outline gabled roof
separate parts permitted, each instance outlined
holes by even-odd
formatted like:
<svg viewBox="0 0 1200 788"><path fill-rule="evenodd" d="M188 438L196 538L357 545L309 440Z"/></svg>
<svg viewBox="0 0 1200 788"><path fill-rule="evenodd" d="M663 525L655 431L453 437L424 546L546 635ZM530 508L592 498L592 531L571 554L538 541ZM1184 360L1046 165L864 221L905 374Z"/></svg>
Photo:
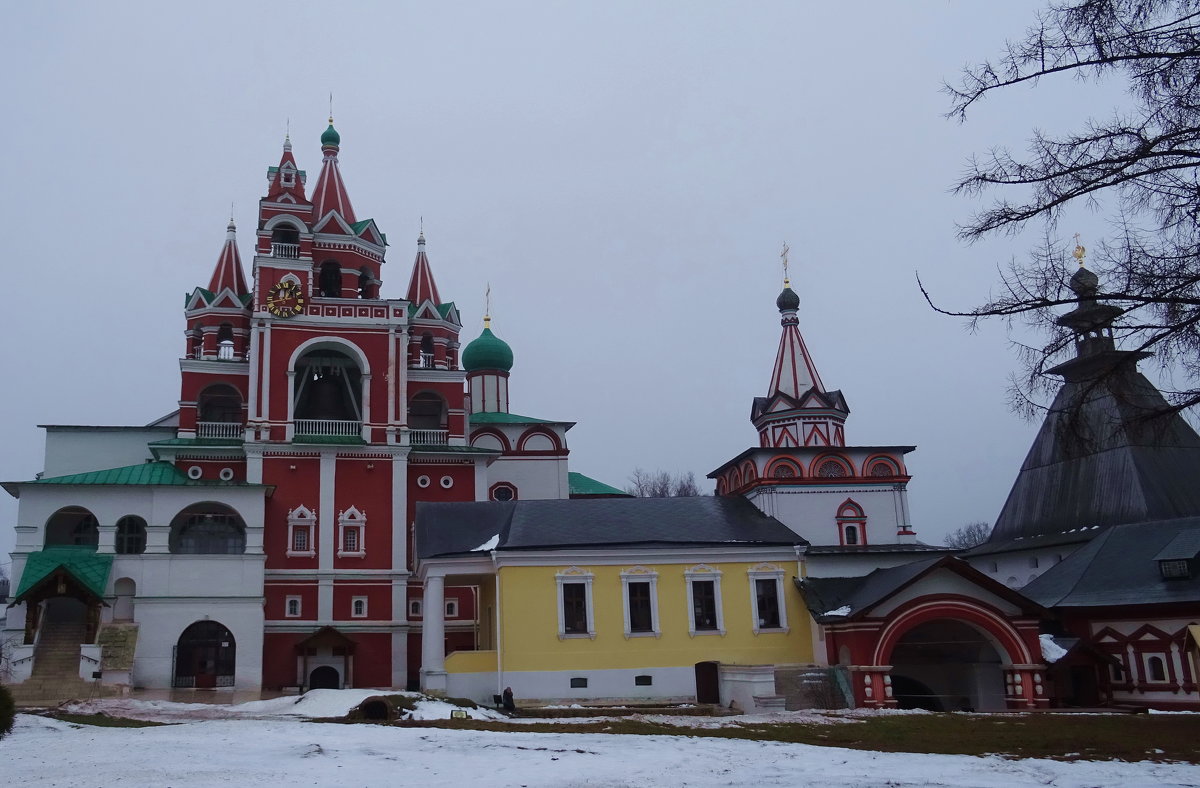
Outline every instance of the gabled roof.
<svg viewBox="0 0 1200 788"><path fill-rule="evenodd" d="M567 548L583 549L622 546L662 547L677 546L804 546L808 543L777 520L766 515L744 499L700 496L675 498L609 498L499 502L446 503L417 502L416 507L416 550L421 559L470 553L486 549L504 551Z"/></svg>
<svg viewBox="0 0 1200 788"><path fill-rule="evenodd" d="M324 156L320 173L312 194L313 216L323 217L330 211L336 212L347 224L352 225L357 221L344 183L340 171L337 146L326 147L324 149Z"/></svg>
<svg viewBox="0 0 1200 788"><path fill-rule="evenodd" d="M440 306L441 300L425 250L425 240L422 232L417 241L418 248L406 297L410 303L419 304L429 301Z"/></svg>
<svg viewBox="0 0 1200 788"><path fill-rule="evenodd" d="M947 570L966 578L983 589L1014 604L1028 613L1041 614L1046 612L1038 603L990 578L956 557L944 555L884 569L877 569L861 577L804 578L796 581L814 618L821 623L838 623L864 618L883 601L936 570Z"/></svg>
<svg viewBox="0 0 1200 788"><path fill-rule="evenodd" d="M1178 603L1194 604L1200 601L1200 572L1189 578L1163 579L1157 557L1178 539L1189 542L1200 537L1200 516L1168 520L1118 525L1101 531L1096 537L1021 589L1025 595L1049 608Z"/></svg>
<svg viewBox="0 0 1200 788"><path fill-rule="evenodd" d="M623 490L611 486L577 472L568 472L569 494L572 498L579 497L595 497L602 496L625 497L635 497Z"/></svg>
<svg viewBox="0 0 1200 788"><path fill-rule="evenodd" d="M1056 397L1032 445L989 538L990 544L1085 528L1200 515L1200 436L1171 408L1155 387L1132 366L1138 354L1126 354L1124 365L1105 378L1067 379Z"/></svg>
<svg viewBox="0 0 1200 788"><path fill-rule="evenodd" d="M94 547L78 546L59 546L29 553L14 599L14 604L21 602L26 594L45 579L61 568L85 588L97 597L103 597L113 558L112 554L98 554Z"/></svg>

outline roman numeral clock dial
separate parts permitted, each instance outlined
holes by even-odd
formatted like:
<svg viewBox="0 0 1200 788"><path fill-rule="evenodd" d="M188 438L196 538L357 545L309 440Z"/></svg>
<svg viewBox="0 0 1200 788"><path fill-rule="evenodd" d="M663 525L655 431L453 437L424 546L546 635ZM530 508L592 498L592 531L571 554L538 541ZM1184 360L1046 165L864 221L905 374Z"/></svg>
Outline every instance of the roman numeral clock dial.
<svg viewBox="0 0 1200 788"><path fill-rule="evenodd" d="M299 286L295 281L285 280L274 285L268 290L266 308L273 316L286 318L294 316L303 311L304 298Z"/></svg>

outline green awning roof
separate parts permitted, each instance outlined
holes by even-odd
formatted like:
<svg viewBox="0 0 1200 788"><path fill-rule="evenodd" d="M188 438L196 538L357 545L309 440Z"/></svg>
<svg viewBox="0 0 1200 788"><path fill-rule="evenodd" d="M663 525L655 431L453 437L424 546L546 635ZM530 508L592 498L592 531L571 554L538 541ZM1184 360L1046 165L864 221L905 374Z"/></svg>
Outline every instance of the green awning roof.
<svg viewBox="0 0 1200 788"><path fill-rule="evenodd" d="M159 461L121 467L39 479L29 483L40 484L83 485L146 485L185 486L196 485L200 483L190 479L184 473L171 463Z"/></svg>
<svg viewBox="0 0 1200 788"><path fill-rule="evenodd" d="M49 548L29 554L14 598L17 602L35 586L61 567L85 588L99 597L103 597L113 558L111 554L98 554L92 546L61 546Z"/></svg>
<svg viewBox="0 0 1200 788"><path fill-rule="evenodd" d="M537 424L562 423L509 413L497 412L481 412L471 414L470 421L474 424Z"/></svg>
<svg viewBox="0 0 1200 788"><path fill-rule="evenodd" d="M568 472L569 495L574 496L610 496L633 497L623 490L611 486L576 472Z"/></svg>

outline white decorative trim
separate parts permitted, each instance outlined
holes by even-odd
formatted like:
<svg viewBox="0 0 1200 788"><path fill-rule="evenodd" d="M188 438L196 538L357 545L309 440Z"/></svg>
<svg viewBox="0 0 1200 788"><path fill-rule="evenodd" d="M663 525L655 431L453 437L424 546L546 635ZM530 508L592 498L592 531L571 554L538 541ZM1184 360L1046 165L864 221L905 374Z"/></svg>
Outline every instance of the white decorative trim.
<svg viewBox="0 0 1200 788"><path fill-rule="evenodd" d="M312 557L316 555L315 542L315 528L317 521L316 513L302 505L288 511L287 516L288 529L286 555L290 557ZM305 544L309 547L305 550L295 550L295 535L298 530L304 530L306 534Z"/></svg>
<svg viewBox="0 0 1200 788"><path fill-rule="evenodd" d="M638 565L622 571L620 575L622 586L622 604L624 623L624 635L627 639L633 637L661 637L660 621L657 596L658 573L646 567ZM631 625L629 591L630 582L645 583L649 585L649 592L651 619L651 629L647 631L632 632Z"/></svg>
<svg viewBox="0 0 1200 788"><path fill-rule="evenodd" d="M441 477L440 482L440 486L445 489L449 489L453 487L454 483L454 479L450 475L446 475Z"/></svg>
<svg viewBox="0 0 1200 788"><path fill-rule="evenodd" d="M718 635L723 637L726 633L723 617L723 607L721 585L722 571L706 564L699 564L687 569L684 573L687 597L689 630L689 635L694 637L698 635ZM693 582L709 581L713 582L716 629L697 629L695 615L695 604L693 596Z"/></svg>
<svg viewBox="0 0 1200 788"><path fill-rule="evenodd" d="M423 599L410 599L408 602L408 618L423 617Z"/></svg>
<svg viewBox="0 0 1200 788"><path fill-rule="evenodd" d="M284 612L285 618L299 618L302 614L302 596L285 596L285 608Z"/></svg>
<svg viewBox="0 0 1200 788"><path fill-rule="evenodd" d="M768 633L789 633L784 593L783 581L785 572L782 568L774 564L763 563L751 568L747 572L749 582L753 630L755 634ZM779 622L779 627L763 627L758 608L757 580L774 580Z"/></svg>
<svg viewBox="0 0 1200 788"><path fill-rule="evenodd" d="M234 477L234 472L232 468L227 467L221 469L219 473L219 478L223 481L231 481Z"/></svg>
<svg viewBox="0 0 1200 788"><path fill-rule="evenodd" d="M450 619L459 617L459 604L457 599L446 599L444 603L444 608L445 618Z"/></svg>
<svg viewBox="0 0 1200 788"><path fill-rule="evenodd" d="M557 603L558 633L559 639L596 638L593 600L593 587L594 575L590 572L576 566L572 566L556 574L557 591L556 596ZM567 633L565 627L565 620L563 598L565 584L584 584L585 590L586 621L587 631L578 633Z"/></svg>
<svg viewBox="0 0 1200 788"><path fill-rule="evenodd" d="M351 598L351 618L368 618L368 597L364 596L355 596ZM359 606L361 602L361 612L359 612Z"/></svg>
<svg viewBox="0 0 1200 788"><path fill-rule="evenodd" d="M365 513L353 506L350 509L340 512L338 516L338 524L337 557L365 557L365 528L366 520ZM347 538L354 542L355 549L347 549Z"/></svg>
<svg viewBox="0 0 1200 788"><path fill-rule="evenodd" d="M416 482L418 486L423 489L428 488L431 482L429 475L421 475L417 477Z"/></svg>
<svg viewBox="0 0 1200 788"><path fill-rule="evenodd" d="M201 467L193 465L187 469L187 477L192 480L197 480L201 478L203 474Z"/></svg>

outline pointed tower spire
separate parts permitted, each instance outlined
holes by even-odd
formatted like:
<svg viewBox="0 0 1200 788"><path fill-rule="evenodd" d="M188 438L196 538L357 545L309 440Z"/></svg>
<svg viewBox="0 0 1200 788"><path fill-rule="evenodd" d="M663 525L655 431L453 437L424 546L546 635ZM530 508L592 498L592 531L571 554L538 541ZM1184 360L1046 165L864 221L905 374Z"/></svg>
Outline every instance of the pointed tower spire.
<svg viewBox="0 0 1200 788"><path fill-rule="evenodd" d="M301 205L308 204L304 191L306 173L298 168L292 152L292 144L290 140L290 120L289 131L285 134L279 166L268 168L268 191L266 199L271 202L285 201Z"/></svg>
<svg viewBox="0 0 1200 788"><path fill-rule="evenodd" d="M799 332L797 312L800 304L799 296L791 289L790 281L786 276L786 244L783 253L785 274L782 291L776 301L781 317L782 334L767 396L782 393L797 399L811 389L824 393L825 389Z"/></svg>
<svg viewBox="0 0 1200 788"><path fill-rule="evenodd" d="M439 305L441 301L425 250L425 239L422 228L417 240L417 252L406 298L410 303L419 304L427 300Z"/></svg>
<svg viewBox="0 0 1200 788"><path fill-rule="evenodd" d="M340 148L340 135L333 126L333 118L331 113L328 128L321 135L323 158L321 171L313 195L314 216L318 221L331 211L337 212L346 223L352 224L357 221L340 173L338 155Z"/></svg>
<svg viewBox="0 0 1200 788"><path fill-rule="evenodd" d="M207 290L215 294L227 288L239 296L249 292L244 275L236 241L236 227L232 216L227 227L227 235Z"/></svg>

